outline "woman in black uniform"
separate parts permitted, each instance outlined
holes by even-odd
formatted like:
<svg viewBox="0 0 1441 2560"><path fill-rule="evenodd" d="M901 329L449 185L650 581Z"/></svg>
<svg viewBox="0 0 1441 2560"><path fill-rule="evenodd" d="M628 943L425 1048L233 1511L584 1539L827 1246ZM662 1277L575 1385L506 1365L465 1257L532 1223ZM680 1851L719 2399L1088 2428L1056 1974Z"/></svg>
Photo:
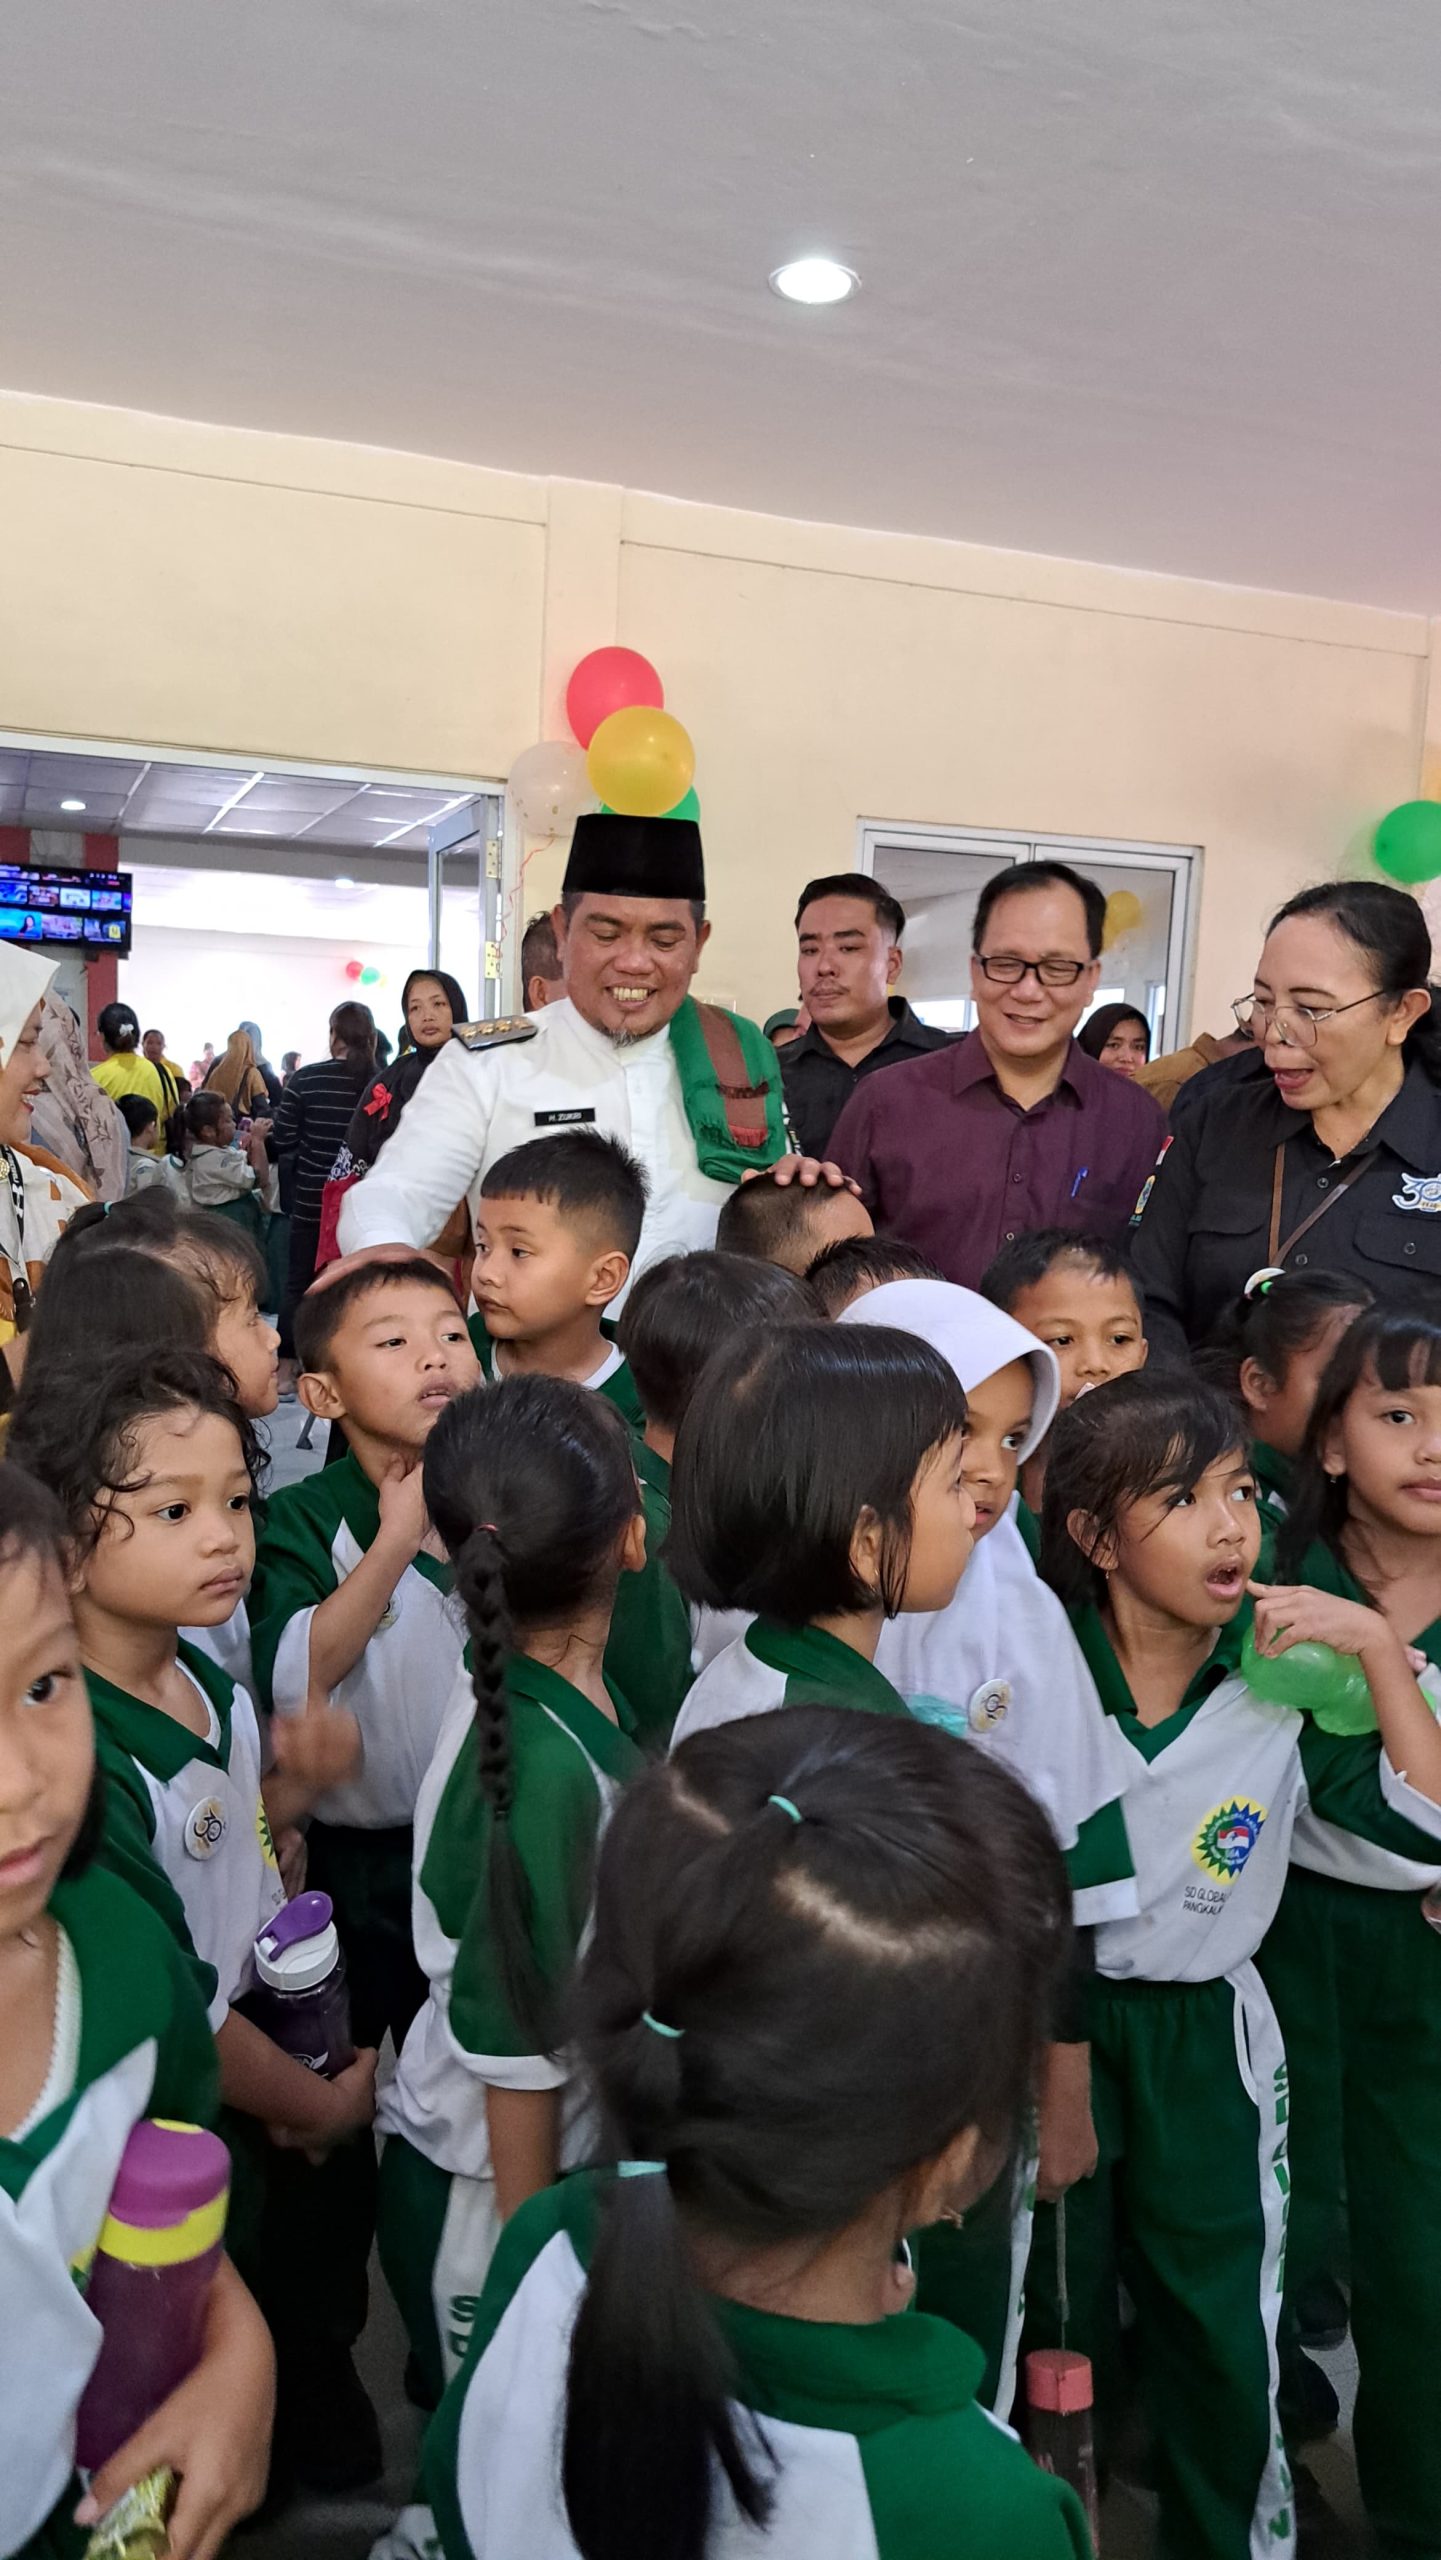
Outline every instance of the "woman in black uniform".
<svg viewBox="0 0 1441 2560"><path fill-rule="evenodd" d="M1441 1284L1441 1019L1430 983L1431 936L1415 899L1380 883L1339 882L1301 892L1273 918L1257 968L1254 994L1234 1007L1264 1051L1265 1075L1221 1079L1186 1111L1144 1197L1132 1264L1145 1293L1152 1354L1178 1354L1207 1337L1216 1319L1263 1268L1319 1268L1361 1276L1380 1302L1413 1293L1418 1282Z"/></svg>

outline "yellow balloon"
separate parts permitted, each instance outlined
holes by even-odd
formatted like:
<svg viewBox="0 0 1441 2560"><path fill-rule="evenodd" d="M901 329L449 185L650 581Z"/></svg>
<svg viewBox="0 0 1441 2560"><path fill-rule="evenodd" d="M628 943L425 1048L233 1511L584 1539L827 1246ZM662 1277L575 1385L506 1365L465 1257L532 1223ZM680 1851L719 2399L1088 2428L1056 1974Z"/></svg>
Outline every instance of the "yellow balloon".
<svg viewBox="0 0 1441 2560"><path fill-rule="evenodd" d="M593 734L587 754L587 769L591 786L605 804L618 813L659 817L674 809L690 789L695 769L694 747L684 727L664 709L636 705L620 709L602 721Z"/></svg>
<svg viewBox="0 0 1441 2560"><path fill-rule="evenodd" d="M1110 895L1106 901L1102 948L1107 950L1141 923L1143 916L1142 901L1133 891L1121 890Z"/></svg>

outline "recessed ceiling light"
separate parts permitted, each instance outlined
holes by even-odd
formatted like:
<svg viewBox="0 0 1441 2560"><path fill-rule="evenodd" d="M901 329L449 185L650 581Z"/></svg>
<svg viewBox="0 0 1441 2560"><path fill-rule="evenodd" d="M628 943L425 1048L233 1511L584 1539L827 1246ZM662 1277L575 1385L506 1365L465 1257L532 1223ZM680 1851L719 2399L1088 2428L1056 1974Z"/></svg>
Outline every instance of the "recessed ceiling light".
<svg viewBox="0 0 1441 2560"><path fill-rule="evenodd" d="M83 799L71 797L62 799L60 806L62 812L73 813L83 812L87 805Z"/></svg>
<svg viewBox="0 0 1441 2560"><path fill-rule="evenodd" d="M333 884L343 890L353 890L356 886L356 880L348 875L337 875Z"/></svg>
<svg viewBox="0 0 1441 2560"><path fill-rule="evenodd" d="M770 288L783 299L807 305L827 305L844 301L859 289L860 279L854 271L829 257L814 255L782 264L769 277Z"/></svg>

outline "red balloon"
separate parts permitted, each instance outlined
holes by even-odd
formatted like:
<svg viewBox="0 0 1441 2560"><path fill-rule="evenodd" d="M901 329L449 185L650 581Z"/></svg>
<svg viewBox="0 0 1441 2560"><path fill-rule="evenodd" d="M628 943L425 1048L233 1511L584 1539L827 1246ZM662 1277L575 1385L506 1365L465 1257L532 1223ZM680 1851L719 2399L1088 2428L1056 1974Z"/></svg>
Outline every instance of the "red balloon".
<svg viewBox="0 0 1441 2560"><path fill-rule="evenodd" d="M608 646L590 652L575 668L567 688L567 713L573 733L583 748L588 746L597 727L617 710L635 707L664 708L663 684L654 666L641 654L623 646Z"/></svg>
<svg viewBox="0 0 1441 2560"><path fill-rule="evenodd" d="M363 976L363 964L357 959L353 958L346 963L345 972L347 979L353 982L358 982Z"/></svg>

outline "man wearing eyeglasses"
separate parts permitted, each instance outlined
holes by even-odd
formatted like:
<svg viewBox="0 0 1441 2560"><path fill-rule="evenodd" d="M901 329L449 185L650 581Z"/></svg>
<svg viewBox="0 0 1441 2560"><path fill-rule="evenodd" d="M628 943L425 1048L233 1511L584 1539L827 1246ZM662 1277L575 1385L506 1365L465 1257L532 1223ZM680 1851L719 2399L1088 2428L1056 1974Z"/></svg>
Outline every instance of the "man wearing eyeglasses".
<svg viewBox="0 0 1441 2560"><path fill-rule="evenodd" d="M1152 1098L1086 1056L1072 1035L1095 995L1106 902L1102 889L1062 862L1013 865L986 884L977 903L970 972L979 1026L952 1047L872 1077L849 1101L834 1131L830 1154L856 1181L876 1224L918 1246L955 1282L974 1288L999 1247L1024 1232L1047 1226L1112 1235L1125 1231L1165 1136L1165 1118Z"/></svg>

